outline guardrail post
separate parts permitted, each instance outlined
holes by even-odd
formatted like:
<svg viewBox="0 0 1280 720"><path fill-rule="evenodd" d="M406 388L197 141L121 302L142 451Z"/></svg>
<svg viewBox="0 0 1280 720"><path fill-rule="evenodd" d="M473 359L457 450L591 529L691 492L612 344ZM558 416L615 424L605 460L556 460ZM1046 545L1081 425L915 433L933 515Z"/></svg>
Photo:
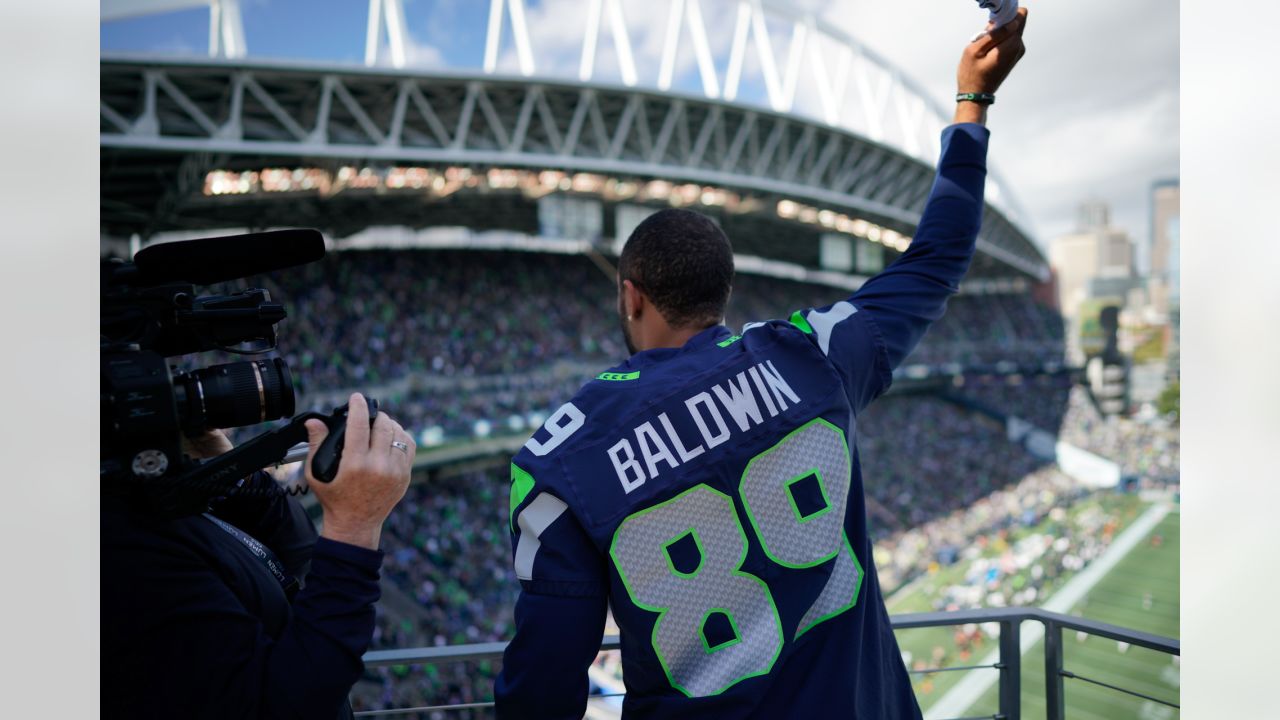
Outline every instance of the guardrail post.
<svg viewBox="0 0 1280 720"><path fill-rule="evenodd" d="M999 649L1000 674L999 679L999 716L1005 720L1020 720L1021 698L1021 678L1020 619L1001 621L1000 626Z"/></svg>
<svg viewBox="0 0 1280 720"><path fill-rule="evenodd" d="M1063 664L1062 627L1056 622L1046 620L1044 641L1045 651L1045 671L1047 716L1048 720L1065 720L1065 711L1064 678L1062 674Z"/></svg>

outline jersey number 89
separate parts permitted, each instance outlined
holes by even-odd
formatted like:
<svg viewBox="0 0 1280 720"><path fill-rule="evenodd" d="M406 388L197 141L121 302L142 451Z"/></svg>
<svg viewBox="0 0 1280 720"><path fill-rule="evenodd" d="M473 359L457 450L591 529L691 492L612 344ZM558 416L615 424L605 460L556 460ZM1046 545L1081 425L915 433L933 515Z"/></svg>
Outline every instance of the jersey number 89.
<svg viewBox="0 0 1280 720"><path fill-rule="evenodd" d="M664 502L626 517L615 533L609 553L634 604L659 614L652 632L652 644L672 686L692 698L719 694L743 680L770 672L787 638L769 586L759 578L741 569L749 548L746 532L730 497L702 483ZM822 622L855 606L863 572L843 529L850 482L850 456L843 431L819 417L796 430L748 462L737 487L748 519L768 558L786 568L806 569L834 562L827 584L793 629L793 639ZM669 548L691 536L700 558L696 567L682 572L673 561ZM713 644L707 637L708 619L722 613L734 637ZM800 483L815 484L823 504L802 509L795 494Z"/></svg>

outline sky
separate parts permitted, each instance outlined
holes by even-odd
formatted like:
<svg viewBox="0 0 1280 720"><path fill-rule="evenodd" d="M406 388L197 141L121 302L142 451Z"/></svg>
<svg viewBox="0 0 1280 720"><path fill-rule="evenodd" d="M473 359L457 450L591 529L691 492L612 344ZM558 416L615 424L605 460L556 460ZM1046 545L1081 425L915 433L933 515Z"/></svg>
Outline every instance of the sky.
<svg viewBox="0 0 1280 720"><path fill-rule="evenodd" d="M1174 0L1022 0L1030 12L1025 39L1028 52L999 93L988 120L992 133L990 159L1029 214L1028 230L1041 245L1074 229L1077 205L1086 200L1103 200L1112 206L1114 224L1129 232L1143 258L1149 238L1150 188L1155 181L1179 177L1179 15ZM816 14L856 38L924 86L930 96L948 108L955 91L955 68L965 43L987 18L973 0L922 0L912 3L859 0L792 0L799 12ZM249 56L349 63L363 62L368 3L363 0L241 0ZM409 63L428 72L433 68L478 68L482 65L489 3L482 0L403 0L410 39ZM101 24L101 50L202 55L208 48L208 10L194 8ZM578 73L587 0L525 0L530 37L539 74L573 79ZM642 85L655 85L672 0L620 0ZM731 0L699 0L722 82L737 5ZM595 81L618 82L621 78L606 11L600 37ZM687 37L678 56L674 90L698 94L702 85ZM739 101L764 105L767 99L754 53L748 53ZM514 72L519 65L507 22L499 69ZM775 56L786 57L789 29L771 22ZM803 77L797 106L814 105L816 95L807 95ZM851 89L849 107L857 100Z"/></svg>
<svg viewBox="0 0 1280 720"><path fill-rule="evenodd" d="M1028 52L1001 89L990 112L991 158L1029 212L1037 240L1044 243L1075 228L1075 209L1083 199L1100 199L1112 205L1113 221L1145 249L1150 233L1150 187L1153 182L1179 176L1179 13L1175 0L1023 0L1029 14L1024 39ZM972 26L976 11L967 0L924 0L914 3L841 0L803 3L877 50L942 98L954 93L954 74L961 46L957 41Z"/></svg>

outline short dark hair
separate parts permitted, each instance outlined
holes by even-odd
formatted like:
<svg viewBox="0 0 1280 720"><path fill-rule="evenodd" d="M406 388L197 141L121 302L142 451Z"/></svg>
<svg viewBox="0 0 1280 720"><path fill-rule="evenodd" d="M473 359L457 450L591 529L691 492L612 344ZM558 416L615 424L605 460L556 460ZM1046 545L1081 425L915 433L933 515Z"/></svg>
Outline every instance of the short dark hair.
<svg viewBox="0 0 1280 720"><path fill-rule="evenodd" d="M677 328L712 325L722 320L729 297L734 271L732 247L727 236L709 217L696 212L680 209L664 209L649 216L634 229L623 248L619 261L618 270L620 280L629 280L647 295L669 324Z"/></svg>

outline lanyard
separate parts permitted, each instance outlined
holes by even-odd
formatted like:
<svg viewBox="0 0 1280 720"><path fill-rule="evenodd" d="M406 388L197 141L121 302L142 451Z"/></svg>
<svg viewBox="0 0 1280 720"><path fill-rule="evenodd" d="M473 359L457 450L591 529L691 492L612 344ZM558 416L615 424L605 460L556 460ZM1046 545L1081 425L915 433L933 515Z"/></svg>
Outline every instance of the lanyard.
<svg viewBox="0 0 1280 720"><path fill-rule="evenodd" d="M300 585L297 578L287 575L282 564L274 553L259 541L236 527L208 513L204 513L204 517L242 543L254 557L258 559L279 582L287 597L291 599L296 592Z"/></svg>

